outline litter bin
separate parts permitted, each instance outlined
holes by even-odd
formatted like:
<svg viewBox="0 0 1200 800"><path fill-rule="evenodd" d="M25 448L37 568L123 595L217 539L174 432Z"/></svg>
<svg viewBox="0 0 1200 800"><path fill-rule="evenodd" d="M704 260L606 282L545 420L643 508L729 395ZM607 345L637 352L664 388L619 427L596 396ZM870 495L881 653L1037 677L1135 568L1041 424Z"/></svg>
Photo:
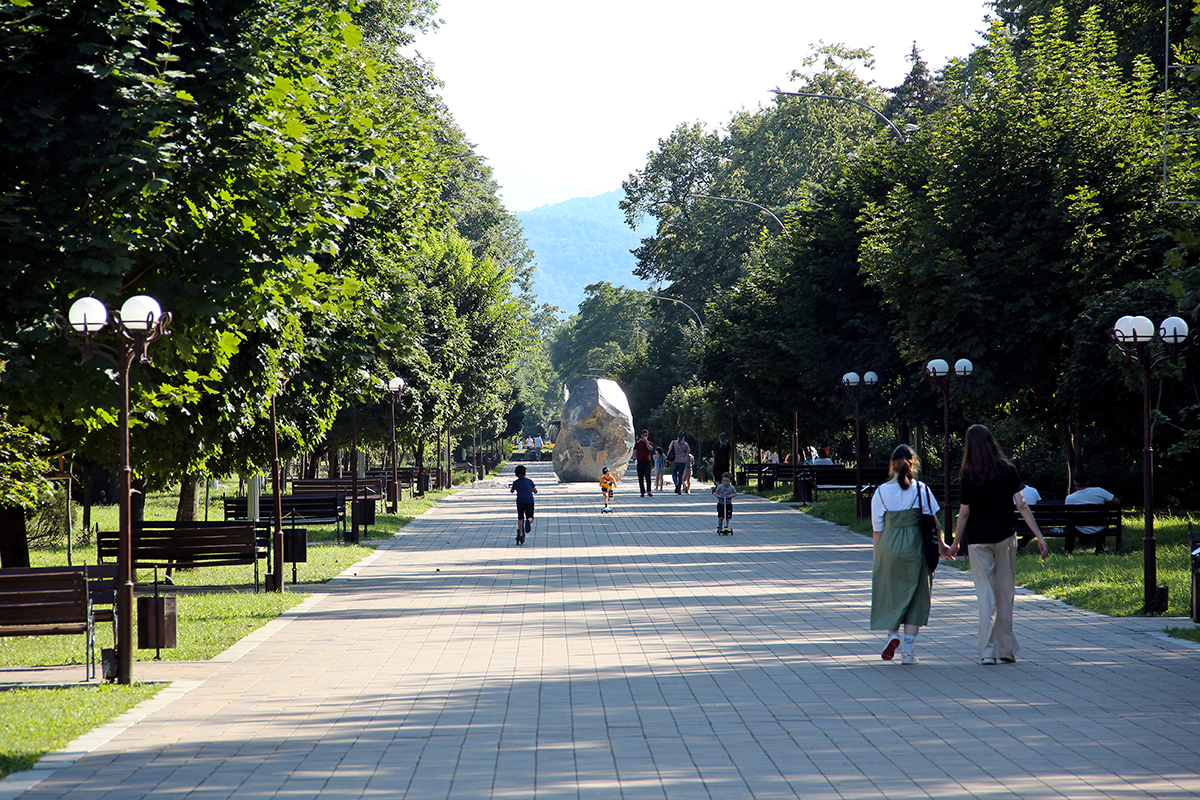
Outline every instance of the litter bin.
<svg viewBox="0 0 1200 800"><path fill-rule="evenodd" d="M763 471L759 477L759 489L766 491L774 489L775 483L775 477L773 473Z"/></svg>
<svg viewBox="0 0 1200 800"><path fill-rule="evenodd" d="M176 626L176 596L144 596L137 598L138 649L173 649L177 647Z"/></svg>
<svg viewBox="0 0 1200 800"><path fill-rule="evenodd" d="M307 563L307 529L283 529L283 560L287 563Z"/></svg>

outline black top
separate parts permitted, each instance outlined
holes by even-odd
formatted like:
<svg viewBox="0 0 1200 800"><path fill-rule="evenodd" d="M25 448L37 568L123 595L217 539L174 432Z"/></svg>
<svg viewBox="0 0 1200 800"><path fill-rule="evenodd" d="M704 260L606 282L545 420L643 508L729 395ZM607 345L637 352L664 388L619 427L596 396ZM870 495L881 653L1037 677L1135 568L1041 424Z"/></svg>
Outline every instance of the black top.
<svg viewBox="0 0 1200 800"><path fill-rule="evenodd" d="M969 474L964 476L961 485L961 504L971 507L964 533L968 544L996 543L1005 540L1014 533L1014 514L1013 495L1024 487L1016 467L1008 463L996 478L988 481L980 481Z"/></svg>

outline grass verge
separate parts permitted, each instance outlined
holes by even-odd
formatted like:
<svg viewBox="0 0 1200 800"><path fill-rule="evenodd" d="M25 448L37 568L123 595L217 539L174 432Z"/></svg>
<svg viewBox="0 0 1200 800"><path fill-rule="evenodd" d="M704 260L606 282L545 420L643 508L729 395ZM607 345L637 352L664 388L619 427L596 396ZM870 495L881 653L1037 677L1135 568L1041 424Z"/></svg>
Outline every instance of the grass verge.
<svg viewBox="0 0 1200 800"><path fill-rule="evenodd" d="M113 719L128 709L157 693L163 686L138 684L131 686L94 686L59 688L37 688L0 691L0 779L13 772L30 769L39 758L66 745L78 736Z"/></svg>

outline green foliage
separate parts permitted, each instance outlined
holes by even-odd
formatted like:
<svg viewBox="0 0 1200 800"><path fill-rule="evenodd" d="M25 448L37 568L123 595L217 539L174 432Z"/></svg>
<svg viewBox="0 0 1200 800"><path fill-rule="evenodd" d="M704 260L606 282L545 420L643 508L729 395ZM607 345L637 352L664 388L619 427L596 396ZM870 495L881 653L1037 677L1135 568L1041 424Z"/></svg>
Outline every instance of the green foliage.
<svg viewBox="0 0 1200 800"><path fill-rule="evenodd" d="M50 483L44 476L49 472L50 466L45 456L47 439L23 427L10 424L4 409L0 407L0 507L32 509L50 497L52 490Z"/></svg>

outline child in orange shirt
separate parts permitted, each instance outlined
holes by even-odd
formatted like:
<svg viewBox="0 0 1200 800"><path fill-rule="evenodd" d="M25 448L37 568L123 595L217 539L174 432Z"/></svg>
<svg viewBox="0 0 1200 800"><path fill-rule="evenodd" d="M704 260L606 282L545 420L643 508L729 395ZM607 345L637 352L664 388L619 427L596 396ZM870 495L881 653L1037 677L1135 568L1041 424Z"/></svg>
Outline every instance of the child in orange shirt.
<svg viewBox="0 0 1200 800"><path fill-rule="evenodd" d="M609 503L613 499L616 480L611 474L608 467L604 467L599 482L604 503L601 513L611 513L613 510Z"/></svg>

